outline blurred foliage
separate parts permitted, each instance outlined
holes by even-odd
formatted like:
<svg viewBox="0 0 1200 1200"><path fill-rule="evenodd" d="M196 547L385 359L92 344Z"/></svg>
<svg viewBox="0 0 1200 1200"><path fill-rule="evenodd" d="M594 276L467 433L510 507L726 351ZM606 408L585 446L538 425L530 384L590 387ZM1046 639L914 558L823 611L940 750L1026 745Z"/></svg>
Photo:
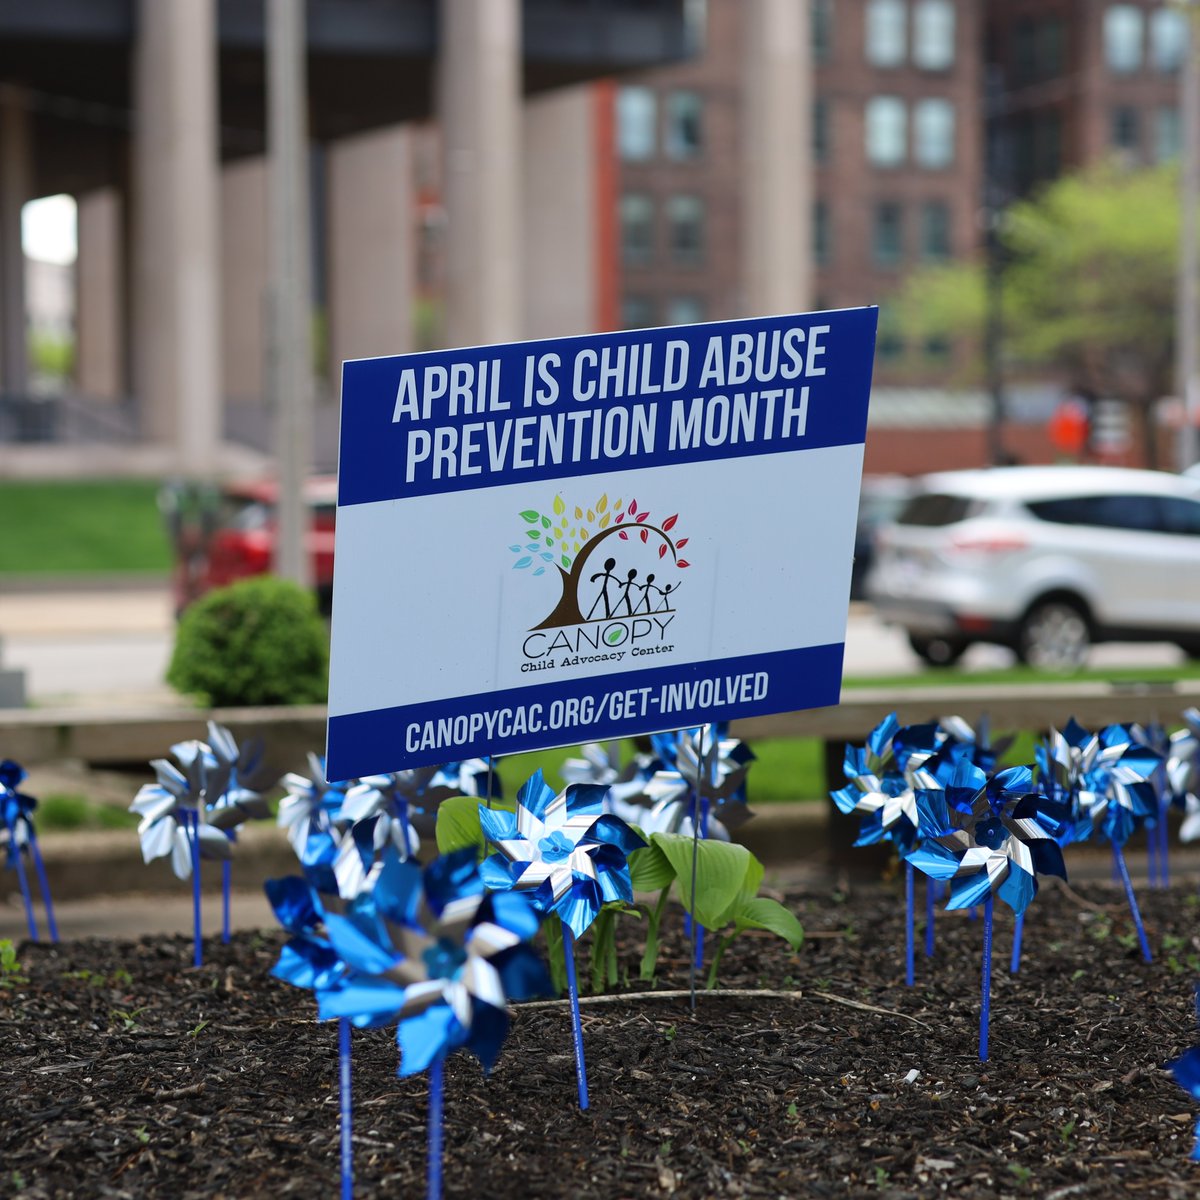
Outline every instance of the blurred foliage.
<svg viewBox="0 0 1200 1200"><path fill-rule="evenodd" d="M72 374L74 369L75 351L74 339L68 334L57 334L35 330L30 333L29 342L30 366L34 374L59 380L67 380Z"/></svg>
<svg viewBox="0 0 1200 1200"><path fill-rule="evenodd" d="M1147 413L1152 402L1171 392L1173 383L1175 303L1180 212L1178 171L1170 166L1133 172L1108 164L1052 182L1032 198L1013 204L1004 214L1001 233L1005 258L1002 299L1006 358L1026 365L1057 368L1077 391L1125 400ZM900 294L900 319L909 337L954 336L980 342L985 318L986 273L984 263L958 263L914 272Z"/></svg>
<svg viewBox="0 0 1200 1200"><path fill-rule="evenodd" d="M111 829L127 829L137 825L138 817L112 805L94 801L75 793L54 793L42 798L34 816L37 826L42 832L57 831Z"/></svg>
<svg viewBox="0 0 1200 1200"><path fill-rule="evenodd" d="M180 617L174 650L167 672L168 684L213 706L247 706L320 703L326 700L328 671L328 629L318 613L314 593L290 581L260 575L208 593L188 607Z"/></svg>
<svg viewBox="0 0 1200 1200"><path fill-rule="evenodd" d="M83 480L75 481L0 481L0 573L71 573L133 571L168 571L172 556L156 503L157 483L139 480Z"/></svg>

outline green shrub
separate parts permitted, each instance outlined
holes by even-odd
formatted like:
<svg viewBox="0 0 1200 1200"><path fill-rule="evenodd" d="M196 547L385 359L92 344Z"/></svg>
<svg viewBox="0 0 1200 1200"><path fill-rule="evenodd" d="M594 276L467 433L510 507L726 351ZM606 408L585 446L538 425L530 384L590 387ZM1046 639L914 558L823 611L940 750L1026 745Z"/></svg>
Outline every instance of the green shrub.
<svg viewBox="0 0 1200 1200"><path fill-rule="evenodd" d="M248 706L323 702L327 696L328 634L312 593L291 582L262 575L211 592L189 606L180 619L166 682L182 692L196 695L213 706Z"/></svg>

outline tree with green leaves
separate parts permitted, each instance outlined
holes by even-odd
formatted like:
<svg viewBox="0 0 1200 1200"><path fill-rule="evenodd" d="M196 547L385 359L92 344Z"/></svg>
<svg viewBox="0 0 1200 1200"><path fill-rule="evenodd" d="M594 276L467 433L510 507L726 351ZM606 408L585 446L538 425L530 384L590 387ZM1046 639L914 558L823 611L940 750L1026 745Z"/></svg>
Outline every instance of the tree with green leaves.
<svg viewBox="0 0 1200 1200"><path fill-rule="evenodd" d="M636 539L649 546L654 538L660 560L668 558L679 569L691 565L679 553L687 543L687 538L672 539L671 534L678 520L678 514L669 515L659 526L649 520L649 510L639 510L633 498L627 505L620 499L611 505L606 492L593 505L574 505L572 514L561 495L555 495L550 514L531 509L520 513L523 541L510 545L509 550L517 556L513 564L514 569L529 569L533 575L544 575L550 567L557 570L562 588L560 599L548 616L534 628L538 629L585 623L586 618L579 605L579 587L590 555L600 543L614 536L625 541Z"/></svg>
<svg viewBox="0 0 1200 1200"><path fill-rule="evenodd" d="M1081 393L1124 400L1142 417L1148 456L1154 456L1153 415L1155 402L1173 389L1175 310L1180 207L1177 170L1167 167L1132 172L1110 164L1056 180L1031 198L1015 203L1003 215L1002 236L1005 258L1002 303L1006 360L1015 365L1056 369L1067 385ZM987 282L983 263L958 263L921 270L909 278L900 296L899 321L908 335L977 338L984 326Z"/></svg>

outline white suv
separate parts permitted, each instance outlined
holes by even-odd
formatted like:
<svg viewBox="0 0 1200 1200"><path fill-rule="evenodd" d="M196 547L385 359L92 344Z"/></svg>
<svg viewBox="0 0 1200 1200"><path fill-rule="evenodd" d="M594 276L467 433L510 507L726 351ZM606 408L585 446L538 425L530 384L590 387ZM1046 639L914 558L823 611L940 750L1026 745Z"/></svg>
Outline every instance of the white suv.
<svg viewBox="0 0 1200 1200"><path fill-rule="evenodd" d="M1113 467L1003 467L926 475L893 524L880 529L865 591L884 621L905 627L914 650L930 663L950 664L975 641L1011 646L1023 662L1066 671L1082 664L1093 641L1171 641L1200 658L1200 479Z"/></svg>

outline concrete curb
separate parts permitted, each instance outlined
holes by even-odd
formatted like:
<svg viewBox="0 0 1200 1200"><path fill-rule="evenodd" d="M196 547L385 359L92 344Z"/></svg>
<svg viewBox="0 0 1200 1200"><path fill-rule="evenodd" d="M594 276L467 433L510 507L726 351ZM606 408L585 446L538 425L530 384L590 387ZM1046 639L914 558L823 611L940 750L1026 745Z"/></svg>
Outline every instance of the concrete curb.
<svg viewBox="0 0 1200 1200"><path fill-rule="evenodd" d="M165 859L144 864L134 829L44 834L38 838L54 901L139 892L172 892L181 886ZM737 835L767 866L824 856L826 833L825 805L821 800L764 806ZM266 879L298 873L296 856L283 830L265 822L246 827L240 835L233 871L235 887L258 889ZM0 876L0 903L19 903L18 881L14 871L1 871ZM207 862L201 865L206 888L219 885L219 864Z"/></svg>

